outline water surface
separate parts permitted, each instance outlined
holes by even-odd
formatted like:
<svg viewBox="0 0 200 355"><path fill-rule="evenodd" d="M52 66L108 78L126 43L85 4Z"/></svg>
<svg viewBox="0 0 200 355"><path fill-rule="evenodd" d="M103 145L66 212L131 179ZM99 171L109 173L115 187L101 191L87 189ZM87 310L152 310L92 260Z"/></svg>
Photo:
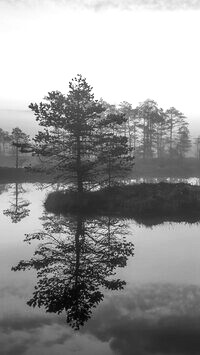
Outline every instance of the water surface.
<svg viewBox="0 0 200 355"><path fill-rule="evenodd" d="M188 354L199 354L200 348L200 260L199 256L200 244L199 234L200 228L198 224L166 223L149 228L138 224L132 220L125 221L104 219L100 221L95 220L77 221L77 219L52 219L47 228L51 228L50 232L60 234L59 239L62 243L60 250L61 255L71 256L72 269L68 263L68 270L74 271L73 257L76 246L73 237L79 229L79 242L83 240L88 249L81 261L82 276L88 291L93 281L95 290L99 286L99 291L104 297L93 309L90 319L78 330L74 330L66 319L65 311L60 314L46 312L44 308L28 306L26 302L33 297L34 287L37 283L36 271L33 267L28 271L11 271L12 267L18 265L20 260L31 260L38 245L43 246L46 240L32 240L31 244L24 243L25 234L33 235L33 233L44 232L44 224L49 221L43 207L43 201L49 189L39 190L35 185L29 184L18 185L0 186L0 217L1 229L0 248L1 276L0 293L0 325L1 329L0 342L0 354L49 355L58 354L108 355L115 354L126 355L135 354L140 355L157 354L161 355ZM116 289L115 283L112 289L105 288L103 283L108 274L108 280L114 279L127 282L123 289ZM124 243L134 243L134 256L129 255L125 247L121 252L119 247L123 241L124 236ZM56 289L48 283L48 292L52 292L50 300L55 300ZM59 258L59 268L53 270L52 273L60 271L64 261ZM109 277L109 272L113 267L117 274ZM90 268L90 265L99 265L99 274L97 268ZM127 253L127 266L123 264ZM62 227L68 236L64 237ZM53 255L58 259L58 253ZM76 293L76 297L81 295Z"/></svg>

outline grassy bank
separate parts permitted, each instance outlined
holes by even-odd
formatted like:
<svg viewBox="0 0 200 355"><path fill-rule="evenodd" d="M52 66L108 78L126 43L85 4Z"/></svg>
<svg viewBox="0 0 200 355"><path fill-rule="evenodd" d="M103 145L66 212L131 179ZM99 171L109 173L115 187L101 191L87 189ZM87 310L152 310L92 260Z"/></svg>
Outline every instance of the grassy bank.
<svg viewBox="0 0 200 355"><path fill-rule="evenodd" d="M87 215L104 215L117 216L129 218L133 218L142 223L156 224L165 221L179 221L194 222L200 220L200 187L182 183L178 184L161 183L155 184L148 184L145 183L137 185L119 186L109 189L104 189L99 191L83 193L81 199L76 192L64 191L53 192L49 194L45 202L45 207L47 211L57 213L66 214L71 213L75 214L79 213Z"/></svg>

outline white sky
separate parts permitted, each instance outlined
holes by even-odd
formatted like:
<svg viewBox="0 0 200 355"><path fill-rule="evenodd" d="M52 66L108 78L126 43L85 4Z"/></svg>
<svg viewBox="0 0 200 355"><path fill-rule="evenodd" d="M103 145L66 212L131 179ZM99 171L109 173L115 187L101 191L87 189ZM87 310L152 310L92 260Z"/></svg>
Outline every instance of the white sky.
<svg viewBox="0 0 200 355"><path fill-rule="evenodd" d="M143 8L136 9L132 7L127 9L115 6L104 6L99 10L86 6L78 6L79 2L76 0L76 6L70 5L73 1L38 1L0 0L0 109L26 109L30 102L41 101L48 91L57 90L67 93L68 83L77 73L81 73L93 87L96 99L102 97L110 103L118 103L124 100L129 101L135 106L140 102L148 98L154 99L164 109L174 106L188 116L195 115L200 117L199 93L200 77L200 10L196 9L178 10L169 11L165 10L147 10ZM130 4L132 0L126 0Z"/></svg>

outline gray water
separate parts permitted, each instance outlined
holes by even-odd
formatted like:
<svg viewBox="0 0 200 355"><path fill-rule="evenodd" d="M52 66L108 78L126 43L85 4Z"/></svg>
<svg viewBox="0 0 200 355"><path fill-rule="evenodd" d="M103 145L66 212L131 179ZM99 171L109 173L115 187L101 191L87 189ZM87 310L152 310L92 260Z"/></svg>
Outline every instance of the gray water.
<svg viewBox="0 0 200 355"><path fill-rule="evenodd" d="M11 272L12 266L16 266L20 260L29 260L33 255L35 250L42 241L35 240L30 244L24 243L25 234L42 231L44 222L41 218L44 214L43 202L48 192L48 188L40 190L34 184L24 184L18 188L18 206L22 206L23 213L18 209L18 213L21 217L16 220L13 216L16 211L15 200L16 186L12 185L0 187L0 223L1 227L0 250L0 329L0 355L36 355L72 354L83 355L109 355L113 354L128 355L151 355L200 354L200 226L196 224L172 223L166 223L149 228L137 224L134 220L122 221L124 237L128 241L134 244L134 256L129 256L127 265L116 269L116 278L127 282L123 290L107 290L99 287L105 297L93 310L91 317L79 330L74 330L66 321L66 313L47 313L43 307L29 307L26 302L32 297L37 279L35 270ZM120 233L121 225L116 233Z"/></svg>

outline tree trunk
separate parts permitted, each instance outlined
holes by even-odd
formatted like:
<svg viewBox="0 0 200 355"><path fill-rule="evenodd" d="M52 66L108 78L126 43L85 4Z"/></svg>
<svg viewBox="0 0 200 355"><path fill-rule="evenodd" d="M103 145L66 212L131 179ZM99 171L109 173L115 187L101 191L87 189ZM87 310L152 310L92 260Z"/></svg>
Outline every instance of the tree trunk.
<svg viewBox="0 0 200 355"><path fill-rule="evenodd" d="M172 115L171 113L170 122L170 158L172 158L172 145L173 131L173 124Z"/></svg>
<svg viewBox="0 0 200 355"><path fill-rule="evenodd" d="M133 133L134 135L133 140L134 138L133 142L133 147L135 152L136 146L136 125L134 122L134 133Z"/></svg>
<svg viewBox="0 0 200 355"><path fill-rule="evenodd" d="M77 136L77 190L79 194L82 194L83 190L83 180L81 168L82 168L81 163L81 153L80 140L80 136Z"/></svg>
<svg viewBox="0 0 200 355"><path fill-rule="evenodd" d="M110 190L111 184L111 160L109 155L108 166L108 186Z"/></svg>
<svg viewBox="0 0 200 355"><path fill-rule="evenodd" d="M19 153L17 145L16 147L16 169L18 169L19 165Z"/></svg>
<svg viewBox="0 0 200 355"><path fill-rule="evenodd" d="M146 157L146 122L144 117L143 130L143 159L147 158Z"/></svg>

